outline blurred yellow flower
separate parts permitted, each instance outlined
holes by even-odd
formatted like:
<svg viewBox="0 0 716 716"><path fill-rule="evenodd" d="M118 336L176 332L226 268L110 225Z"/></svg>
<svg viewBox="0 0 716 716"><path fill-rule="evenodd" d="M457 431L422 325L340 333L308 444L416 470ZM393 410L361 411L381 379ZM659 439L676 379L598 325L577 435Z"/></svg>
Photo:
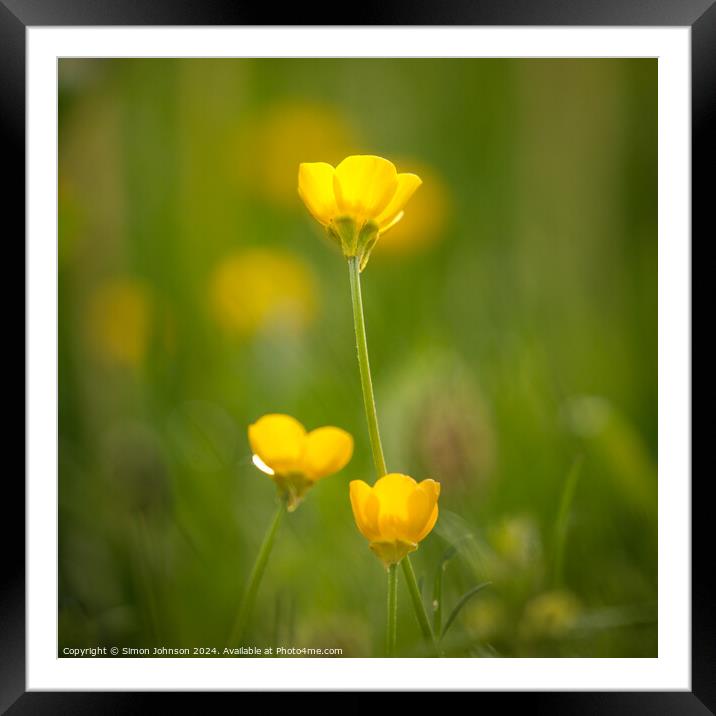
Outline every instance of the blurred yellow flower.
<svg viewBox="0 0 716 716"><path fill-rule="evenodd" d="M267 414L248 427L248 435L253 455L253 462L259 469L272 478L287 501L288 511L294 511L307 491L316 481L340 471L350 461L353 451L353 438L347 431L331 426L321 427L308 432L301 423L291 416L283 414Z"/></svg>
<svg viewBox="0 0 716 716"><path fill-rule="evenodd" d="M407 203L422 182L417 175L409 173L398 174L393 163L381 157L369 155L358 155L345 158L336 168L325 162L299 164L298 193L313 217L326 228L329 234L341 247L345 257L359 257L361 270L365 267L372 249L378 238L401 220Z"/></svg>
<svg viewBox="0 0 716 716"><path fill-rule="evenodd" d="M578 600L572 593L561 590L556 590L543 593L533 598L526 606L520 626L521 637L528 639L549 638L554 639L562 637L576 625L581 610Z"/></svg>
<svg viewBox="0 0 716 716"><path fill-rule="evenodd" d="M308 267L297 257L289 253L273 249L247 249L233 254L223 259L216 268L210 280L210 298L212 311L217 321L228 334L248 336L268 327L289 330L301 330L314 319L317 304L315 281Z"/></svg>
<svg viewBox="0 0 716 716"><path fill-rule="evenodd" d="M423 164L419 164L411 160L407 160L400 165L407 166L422 178L423 184L420 193L420 201L413 204L400 222L376 246L376 260L381 257L401 256L420 252L442 240L451 214L451 197L445 182L434 169Z"/></svg>
<svg viewBox="0 0 716 716"><path fill-rule="evenodd" d="M140 281L130 277L123 277L110 280L97 287L91 295L88 304L88 330L91 344L99 356L108 362L136 368L142 361L146 352L151 326L151 309L148 291Z"/></svg>
<svg viewBox="0 0 716 716"><path fill-rule="evenodd" d="M409 553L417 549L418 545L432 530L438 518L438 501L441 484L429 478L418 483L411 477L396 472L381 477L372 488L360 479L350 482L350 498L354 517L359 530L368 541L371 549L387 566L398 563Z"/></svg>
<svg viewBox="0 0 716 716"><path fill-rule="evenodd" d="M528 516L519 515L506 517L498 524L489 529L489 538L498 556L513 565L525 568L531 565L535 566L539 561L541 554L541 542L538 528L533 519Z"/></svg>
<svg viewBox="0 0 716 716"><path fill-rule="evenodd" d="M475 638L481 640L489 640L497 637L508 623L508 616L506 608L503 602L496 598L486 597L471 604L466 610L464 620L468 628Z"/></svg>
<svg viewBox="0 0 716 716"><path fill-rule="evenodd" d="M238 149L239 175L246 189L288 209L295 207L295 168L305 157L320 157L336 162L357 148L353 131L343 116L334 108L326 104L290 101L271 105L245 125L240 136ZM231 172L237 171L233 157Z"/></svg>

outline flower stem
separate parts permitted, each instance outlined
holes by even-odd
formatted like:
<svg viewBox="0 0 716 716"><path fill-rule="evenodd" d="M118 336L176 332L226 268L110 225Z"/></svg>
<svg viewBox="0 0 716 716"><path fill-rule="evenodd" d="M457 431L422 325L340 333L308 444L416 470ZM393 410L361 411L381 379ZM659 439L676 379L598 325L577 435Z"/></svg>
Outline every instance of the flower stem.
<svg viewBox="0 0 716 716"><path fill-rule="evenodd" d="M281 500L267 531L251 571L247 585L228 644L230 647L239 643L243 635L252 610L253 606L272 548L277 533L286 509L285 502Z"/></svg>
<svg viewBox="0 0 716 716"><path fill-rule="evenodd" d="M374 462L379 478L386 474L387 470L380 437L370 369L360 281L360 266L358 257L352 257L348 259L355 333L364 404ZM408 555L402 561L403 569L419 624L424 637L434 653L438 654L438 649L416 581L414 572ZM387 652L390 657L395 645L396 631L397 587L396 564L389 567Z"/></svg>
<svg viewBox="0 0 716 716"><path fill-rule="evenodd" d="M414 571L409 556L406 555L402 560L403 571L408 587L418 622L424 638L433 653L438 655L438 648L425 608L416 580Z"/></svg>
<svg viewBox="0 0 716 716"><path fill-rule="evenodd" d="M388 585L387 616L386 653L387 658L395 656L395 650L397 634L397 591L398 587L397 570L397 565L393 564L388 567Z"/></svg>
<svg viewBox="0 0 716 716"><path fill-rule="evenodd" d="M357 351L364 403L372 452L377 473L379 478L386 474L387 470L380 437L370 369L360 281L359 257L348 258L354 322L357 346Z"/></svg>

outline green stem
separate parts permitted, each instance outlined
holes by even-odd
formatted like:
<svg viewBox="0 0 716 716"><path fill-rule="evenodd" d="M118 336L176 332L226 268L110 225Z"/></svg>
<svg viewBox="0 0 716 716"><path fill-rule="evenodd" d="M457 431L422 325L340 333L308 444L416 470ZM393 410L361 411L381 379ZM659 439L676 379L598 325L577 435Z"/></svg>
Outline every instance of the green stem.
<svg viewBox="0 0 716 716"><path fill-rule="evenodd" d="M354 322L357 346L357 352L365 410L368 426L369 436L376 470L379 478L387 473L386 465L380 438L375 401L370 370L364 315L363 310L360 280L359 259L355 257L348 258Z"/></svg>
<svg viewBox="0 0 716 716"><path fill-rule="evenodd" d="M395 654L395 650L397 635L397 590L398 586L397 573L397 564L392 564L388 568L387 628L386 641L386 657L393 657Z"/></svg>
<svg viewBox="0 0 716 716"><path fill-rule="evenodd" d="M414 571L409 556L405 556L402 561L403 572L408 586L416 616L425 641L431 649L434 654L438 654L438 648L416 580Z"/></svg>
<svg viewBox="0 0 716 716"><path fill-rule="evenodd" d="M379 479L387 473L386 465L380 438L375 401L370 370L360 279L360 266L358 257L352 257L348 259L355 333L364 404L374 462ZM402 561L403 569L419 624L424 637L434 653L438 654L438 649L416 581L411 562L407 556ZM387 643L389 655L391 645L395 643L397 596L397 588L396 565L392 565L389 570L388 615L388 630Z"/></svg>
<svg viewBox="0 0 716 716"><path fill-rule="evenodd" d="M239 643L242 637L252 610L256 595L268 561L274 541L286 509L284 501L281 500L271 523L267 531L251 571L247 585L228 644L230 647Z"/></svg>

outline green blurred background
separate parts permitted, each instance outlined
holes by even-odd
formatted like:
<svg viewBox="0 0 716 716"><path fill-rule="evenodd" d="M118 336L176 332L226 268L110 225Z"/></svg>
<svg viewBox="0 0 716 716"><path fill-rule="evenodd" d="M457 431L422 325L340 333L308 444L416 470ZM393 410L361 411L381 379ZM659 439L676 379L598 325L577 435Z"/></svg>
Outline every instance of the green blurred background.
<svg viewBox="0 0 716 716"><path fill-rule="evenodd" d="M265 412L289 412L310 428L331 423L355 435L355 457L344 471L319 483L282 528L259 597L246 644L342 648L344 656L381 656L385 621L385 574L353 523L348 496L349 479L374 480L358 378L346 263L322 235L295 193L299 161L338 161L350 153L377 153L424 178L400 225L381 240L363 277L369 344L385 450L390 469L442 482L440 520L413 559L428 604L442 556L451 544L458 552L445 566L445 612L476 582L492 581L461 610L446 639L446 651L456 656L657 656L657 60L356 59L61 60L59 64L59 646L224 647L254 555L276 504L274 486L251 463L245 428ZM420 655L419 633L402 580L398 646L402 655Z"/></svg>

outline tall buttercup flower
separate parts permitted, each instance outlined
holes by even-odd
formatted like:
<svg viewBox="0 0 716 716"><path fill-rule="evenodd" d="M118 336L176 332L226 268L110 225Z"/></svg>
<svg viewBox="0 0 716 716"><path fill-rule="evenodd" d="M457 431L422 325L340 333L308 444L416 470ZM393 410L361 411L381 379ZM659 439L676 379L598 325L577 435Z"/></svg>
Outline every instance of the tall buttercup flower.
<svg viewBox="0 0 716 716"><path fill-rule="evenodd" d="M429 478L418 483L411 477L397 473L390 473L379 479L372 488L360 479L350 482L350 496L354 517L359 530L368 541L371 549L387 566L398 563L409 553L416 550L420 542L431 532L438 518L438 501L441 484Z"/></svg>
<svg viewBox="0 0 716 716"><path fill-rule="evenodd" d="M422 182L417 175L409 173L398 173L393 163L381 157L370 155L354 155L346 158L335 167L323 162L299 164L298 192L313 217L325 227L330 237L338 243L346 257L358 257L361 271L367 263L372 249L379 237L396 224L403 217L405 205Z"/></svg>
<svg viewBox="0 0 716 716"><path fill-rule="evenodd" d="M293 511L316 481L340 471L351 460L354 444L352 436L344 430L331 426L324 426L308 432L298 420L286 414L267 414L248 427L248 435L253 455L253 462L260 470L272 478L286 501L288 511Z"/></svg>

